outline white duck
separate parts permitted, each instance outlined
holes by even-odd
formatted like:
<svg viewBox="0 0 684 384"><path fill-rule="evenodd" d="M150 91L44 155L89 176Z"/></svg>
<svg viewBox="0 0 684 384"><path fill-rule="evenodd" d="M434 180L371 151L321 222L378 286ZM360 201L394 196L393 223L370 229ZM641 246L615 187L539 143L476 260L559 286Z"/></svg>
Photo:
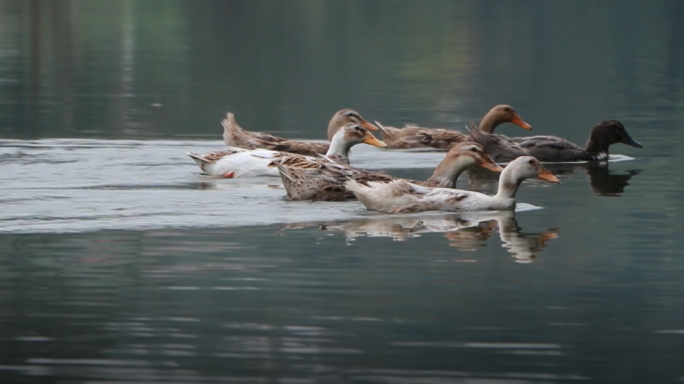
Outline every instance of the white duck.
<svg viewBox="0 0 684 384"><path fill-rule="evenodd" d="M359 201L369 210L390 213L408 213L430 211L472 211L511 210L515 208L515 195L521 182L526 179L534 177L551 182L558 183L558 179L545 169L536 158L529 156L525 156L514 159L500 174L498 192L495 196L489 196L478 192L441 188L422 187L404 180L396 180L388 183L370 182L364 186L351 179L345 183L346 188L354 193Z"/></svg>
<svg viewBox="0 0 684 384"><path fill-rule="evenodd" d="M314 157L264 149L258 149L248 150L229 146L226 151L211 152L203 155L187 152L187 155L193 159L207 175L231 178L262 176L280 176L276 163L285 157L300 157L313 161ZM376 138L364 127L355 123L349 123L338 130L333 137L326 155L331 160L342 163L349 163L348 155L352 146L363 143L383 148L387 145Z"/></svg>

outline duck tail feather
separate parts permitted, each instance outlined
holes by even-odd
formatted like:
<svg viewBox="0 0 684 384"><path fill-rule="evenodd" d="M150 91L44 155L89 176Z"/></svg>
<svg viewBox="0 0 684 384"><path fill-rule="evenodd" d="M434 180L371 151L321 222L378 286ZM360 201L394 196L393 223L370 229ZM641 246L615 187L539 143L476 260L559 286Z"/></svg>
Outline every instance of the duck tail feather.
<svg viewBox="0 0 684 384"><path fill-rule="evenodd" d="M485 142L488 135L487 133L482 131L472 122L470 122L467 126L466 124L466 129L471 140L472 141L477 143L483 145L483 142Z"/></svg>
<svg viewBox="0 0 684 384"><path fill-rule="evenodd" d="M363 193L364 191L367 187L363 186L360 184L355 180L351 178L344 183L346 189L356 194L357 193Z"/></svg>
<svg viewBox="0 0 684 384"><path fill-rule="evenodd" d="M384 142L389 140L389 141L393 140L396 136L397 132L401 130L400 129L392 127L388 127L383 125L376 120L375 123L376 125L379 129Z"/></svg>
<svg viewBox="0 0 684 384"><path fill-rule="evenodd" d="M275 164L280 172L281 178L289 180L290 182L294 182L294 179L290 172L290 168L283 164L283 161L274 161Z"/></svg>
<svg viewBox="0 0 684 384"><path fill-rule="evenodd" d="M209 161L202 156L202 155L190 152L186 152L186 156L187 155L193 159L196 163L197 165L201 166L204 164L209 163Z"/></svg>
<svg viewBox="0 0 684 384"><path fill-rule="evenodd" d="M224 130L223 135L224 141L227 146L233 145L233 135L244 135L244 130L238 125L232 112L228 112L226 116L221 123Z"/></svg>

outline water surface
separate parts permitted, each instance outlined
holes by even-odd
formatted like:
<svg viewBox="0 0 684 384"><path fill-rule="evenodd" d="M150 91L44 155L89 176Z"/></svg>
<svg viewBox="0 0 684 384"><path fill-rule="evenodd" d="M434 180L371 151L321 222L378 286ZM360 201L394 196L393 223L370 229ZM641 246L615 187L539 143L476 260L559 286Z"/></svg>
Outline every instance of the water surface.
<svg viewBox="0 0 684 384"><path fill-rule="evenodd" d="M678 382L684 379L684 289L682 172L684 101L684 51L681 22L684 8L679 1L638 2L438 1L419 3L404 1L99 1L79 0L47 2L10 0L0 2L0 361L0 382L17 383L452 383ZM358 202L320 203L286 201L278 178L223 180L204 177L185 153L220 149L221 119L230 110L244 127L296 138L321 139L330 116L339 108L354 107L366 118L395 126L410 122L459 130L498 103L512 104L538 134L555 134L583 144L593 123L618 118L644 149L615 145L612 152L627 160L600 165L549 165L562 184L523 183L517 212L500 213L385 215L365 211ZM353 149L354 164L416 179L427 178L443 153L386 151L365 146ZM460 187L493 193L497 182L488 171L472 171L459 180ZM508 123L498 129L509 136L530 134Z"/></svg>

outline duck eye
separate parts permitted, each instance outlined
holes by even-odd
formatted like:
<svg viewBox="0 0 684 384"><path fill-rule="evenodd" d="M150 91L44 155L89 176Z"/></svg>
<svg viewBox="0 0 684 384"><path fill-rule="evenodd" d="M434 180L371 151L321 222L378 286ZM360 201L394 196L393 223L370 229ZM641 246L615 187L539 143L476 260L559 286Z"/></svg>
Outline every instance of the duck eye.
<svg viewBox="0 0 684 384"><path fill-rule="evenodd" d="M478 152L477 148L473 147L470 149L472 152Z"/></svg>
<svg viewBox="0 0 684 384"><path fill-rule="evenodd" d="M532 159L528 161L529 164L533 164L536 162Z"/></svg>

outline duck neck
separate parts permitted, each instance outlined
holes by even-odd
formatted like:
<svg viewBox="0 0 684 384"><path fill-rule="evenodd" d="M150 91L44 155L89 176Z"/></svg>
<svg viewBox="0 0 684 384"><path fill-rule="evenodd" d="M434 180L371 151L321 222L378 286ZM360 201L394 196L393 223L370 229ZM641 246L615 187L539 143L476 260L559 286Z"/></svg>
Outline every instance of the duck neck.
<svg viewBox="0 0 684 384"><path fill-rule="evenodd" d="M610 144L608 142L599 139L593 135L591 135L585 145L585 149L590 155L594 156L598 155L602 153L608 154Z"/></svg>
<svg viewBox="0 0 684 384"><path fill-rule="evenodd" d="M466 170L472 166L472 162L467 159L457 158L455 159L445 158L436 168L431 177L427 181L427 185L435 187L446 188L455 188L458 177Z"/></svg>
<svg viewBox="0 0 684 384"><path fill-rule="evenodd" d="M499 198L515 198L516 193L522 181L514 176L514 169L509 166L507 166L500 175L498 189L496 197Z"/></svg>
<svg viewBox="0 0 684 384"><path fill-rule="evenodd" d="M487 133L492 134L497 126L501 124L501 122L496 115L490 112L485 115L481 122L479 126L479 130Z"/></svg>
<svg viewBox="0 0 684 384"><path fill-rule="evenodd" d="M332 139L328 150L325 156L339 162L349 163L349 155L351 147L355 144L344 140L344 137L341 135L335 135Z"/></svg>
<svg viewBox="0 0 684 384"><path fill-rule="evenodd" d="M341 127L339 120L334 115L333 117L330 121L328 127L327 135L329 141L333 141L333 139L335 135Z"/></svg>

